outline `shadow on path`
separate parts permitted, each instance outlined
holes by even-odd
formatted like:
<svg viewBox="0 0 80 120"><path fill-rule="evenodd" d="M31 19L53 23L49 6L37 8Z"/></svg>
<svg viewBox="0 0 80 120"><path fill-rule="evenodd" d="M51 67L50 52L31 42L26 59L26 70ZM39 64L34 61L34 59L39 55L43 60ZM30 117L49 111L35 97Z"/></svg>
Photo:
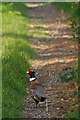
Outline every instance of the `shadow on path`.
<svg viewBox="0 0 80 120"><path fill-rule="evenodd" d="M32 47L35 48L38 55L37 59L32 62L32 66L35 70L37 73L37 77L40 82L45 85L47 82L48 84L48 86L46 86L47 94L52 97L52 98L54 101L54 103L48 103L48 106L49 110L47 115L46 110L46 108L35 108L35 106L34 101L30 98L26 98L25 101L25 106L24 110L23 115L26 119L27 117L32 118L49 118L47 117L54 118L63 118L65 114L69 111L73 110L72 104L71 103L72 101L65 103L61 101L61 100L64 96L66 100L70 95L71 93L68 89L70 83L65 84L60 82L59 73L63 72L63 69L67 67L75 67L73 66L77 65L78 53L78 46L76 41L73 41L71 34L72 32L69 25L68 26L67 16L61 11L56 10L51 4L42 4L36 3L34 4L27 4L27 5L30 9L28 15L30 18L31 19L30 22L31 29L35 30L37 27L37 29L42 28L44 31L46 33L50 36L48 37L43 37L33 36L30 40ZM40 22L40 24L36 24L36 21ZM65 91L64 89L65 87Z"/></svg>

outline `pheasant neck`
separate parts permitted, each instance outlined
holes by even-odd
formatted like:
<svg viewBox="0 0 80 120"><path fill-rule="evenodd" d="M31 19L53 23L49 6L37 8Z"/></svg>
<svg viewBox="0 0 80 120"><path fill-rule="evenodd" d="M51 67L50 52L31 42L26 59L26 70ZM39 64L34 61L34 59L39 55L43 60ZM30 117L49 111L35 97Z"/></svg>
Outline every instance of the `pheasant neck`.
<svg viewBox="0 0 80 120"><path fill-rule="evenodd" d="M37 78L34 77L32 78L30 78L30 82L35 80Z"/></svg>

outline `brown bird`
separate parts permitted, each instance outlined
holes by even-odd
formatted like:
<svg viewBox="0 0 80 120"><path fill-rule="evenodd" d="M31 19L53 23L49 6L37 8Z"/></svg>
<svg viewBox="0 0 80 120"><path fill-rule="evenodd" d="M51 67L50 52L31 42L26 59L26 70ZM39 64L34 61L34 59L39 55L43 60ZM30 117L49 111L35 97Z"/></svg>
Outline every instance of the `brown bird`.
<svg viewBox="0 0 80 120"><path fill-rule="evenodd" d="M27 74L31 77L29 78L30 84L30 94L33 99L36 103L36 107L37 106L39 102L44 102L47 97L46 96L44 91L44 87L38 82L36 76L35 77L35 72L33 70L29 70L28 72L27 70Z"/></svg>

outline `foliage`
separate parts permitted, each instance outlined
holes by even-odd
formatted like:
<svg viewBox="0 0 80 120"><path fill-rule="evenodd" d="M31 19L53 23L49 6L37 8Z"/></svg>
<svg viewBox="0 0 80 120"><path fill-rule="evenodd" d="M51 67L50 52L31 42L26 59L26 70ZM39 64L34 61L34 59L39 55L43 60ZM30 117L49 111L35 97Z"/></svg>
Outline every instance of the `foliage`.
<svg viewBox="0 0 80 120"><path fill-rule="evenodd" d="M78 82L79 82L78 73L78 67L76 67L76 68L71 70L69 73L61 74L60 76L61 80L67 82L71 80Z"/></svg>
<svg viewBox="0 0 80 120"><path fill-rule="evenodd" d="M80 42L80 2L57 2L59 3L55 3L56 8L62 10L68 14L69 16L69 18L70 24L74 32L73 37ZM54 4L53 2L52 4Z"/></svg>
<svg viewBox="0 0 80 120"><path fill-rule="evenodd" d="M28 40L31 36L27 31L28 31L29 25L29 18L24 16L23 17L23 13L25 13L25 9L27 10L27 7L25 8L25 4L23 3L3 3L2 7L3 13L2 17L3 19L2 27L3 29L3 50L2 59L2 63L3 71L2 69L3 85L3 92L2 90L3 96L3 104L2 113L3 118L14 118L19 116L21 115L19 115L22 110L23 106L23 101L25 96L27 92L27 89L26 89L28 82L28 78L26 75L26 71L31 68L29 61L32 61L30 60L35 59L36 54L34 49L31 46Z"/></svg>
<svg viewBox="0 0 80 120"><path fill-rule="evenodd" d="M78 40L79 43L80 41L80 2L76 3L74 3L75 9L71 17L70 16L71 26L75 33L73 36L74 38Z"/></svg>
<svg viewBox="0 0 80 120"><path fill-rule="evenodd" d="M75 3L77 2L70 2L72 3L69 2L65 3L67 2L62 2L60 3L55 3L56 8L62 10L68 14L69 16L69 18L68 18L72 29L74 33L73 36L75 39L76 41L77 39L79 43L80 41L80 2ZM79 77L79 73L78 73L80 69L80 66L79 68L78 66L69 73L63 74L60 76L62 81L69 82L67 81L73 80L79 83L80 81ZM77 120L75 119L79 120L80 118L79 113L80 112L76 110L76 111L71 112L66 115L65 117L69 119L74 119ZM79 94L79 90L77 93L74 93L75 96ZM80 60L79 63L80 65Z"/></svg>
<svg viewBox="0 0 80 120"><path fill-rule="evenodd" d="M69 120L74 119L75 120L79 120L80 118L79 111L75 110L75 111L69 113L64 117L67 118Z"/></svg>
<svg viewBox="0 0 80 120"><path fill-rule="evenodd" d="M54 7L59 10L63 10L64 12L72 14L70 13L74 12L72 10L72 2L57 2L53 3L55 2L51 3L56 6Z"/></svg>
<svg viewBox="0 0 80 120"><path fill-rule="evenodd" d="M3 11L4 13L8 12L6 13L10 12L8 13L19 15L26 16L26 12L27 13L26 11L28 11L29 8L26 6L27 5L22 2L15 2L17 3L13 2L7 2L9 3L5 2L3 4Z"/></svg>

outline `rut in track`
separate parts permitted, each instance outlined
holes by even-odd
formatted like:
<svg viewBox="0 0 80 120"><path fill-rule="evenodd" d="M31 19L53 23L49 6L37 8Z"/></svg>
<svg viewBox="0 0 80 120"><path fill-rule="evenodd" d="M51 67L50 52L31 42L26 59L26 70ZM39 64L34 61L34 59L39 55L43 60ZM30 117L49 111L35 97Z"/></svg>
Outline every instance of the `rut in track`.
<svg viewBox="0 0 80 120"><path fill-rule="evenodd" d="M67 98L72 94L71 91L68 91L70 83L60 82L60 79L59 74L65 72L64 69L67 68L74 67L77 63L77 48L78 50L77 44L74 40L73 42L71 35L72 31L71 31L67 21L67 15L64 14L63 11L59 11L54 8L51 4L43 4L37 3L39 4L34 3L36 4L28 4L28 7L30 7L29 12L28 14L32 22L33 21L37 21L44 24L40 25L30 23L31 29L40 28L40 27L44 29L44 32L48 34L49 37L39 37L35 35L34 36L34 37L30 39L31 45L35 48L38 55L37 59L32 62L32 66L35 71L36 71L38 80L44 85L46 90L46 94L52 98L53 100L53 102L49 100L47 100L47 104L46 106L44 102L41 106L41 107L36 108L35 104L31 97L30 96L25 98L25 100L23 114L22 116L25 118L63 118L65 114L74 109L74 108L72 105L72 100L71 100L68 102L69 99ZM64 98L65 99L68 100L66 101L67 103L63 102ZM67 72L70 70L66 71Z"/></svg>

